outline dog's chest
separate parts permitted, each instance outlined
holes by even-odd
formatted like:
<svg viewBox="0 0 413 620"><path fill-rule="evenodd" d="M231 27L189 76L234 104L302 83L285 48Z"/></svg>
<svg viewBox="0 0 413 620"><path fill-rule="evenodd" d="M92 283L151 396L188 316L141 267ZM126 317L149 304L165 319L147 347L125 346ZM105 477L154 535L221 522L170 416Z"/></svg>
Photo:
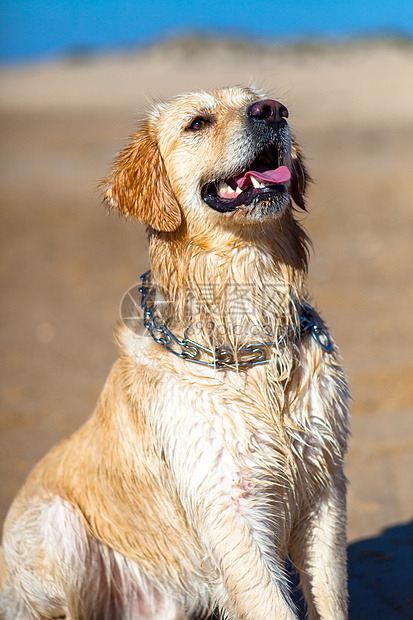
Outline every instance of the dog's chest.
<svg viewBox="0 0 413 620"><path fill-rule="evenodd" d="M191 384L178 378L174 379L165 378L163 397L156 407L153 419L161 443L169 454L169 459L180 471L179 475L194 477L194 471L189 471L186 464L190 462L196 463L201 475L203 470L209 477L210 483L214 479L224 484L236 484L239 473L244 470L250 470L253 462L261 452L271 452L267 435L268 429L262 418L262 409L248 398L238 394L232 389L226 389L223 383L207 382L203 385Z"/></svg>
<svg viewBox="0 0 413 620"><path fill-rule="evenodd" d="M189 497L187 509L191 509L196 498L196 503L207 503L212 493L223 505L233 508L245 514L256 511L258 496L267 496L276 489L284 495L291 495L298 461L305 459L316 462L323 451L324 437L318 430L310 440L313 412L323 417L323 401L317 388L313 388L310 380L301 387L301 397L291 417L303 428L303 433L291 432L280 412L272 411L264 383L257 380L260 375L260 370L251 382L242 377L238 383L235 378L228 384L221 380L215 381L209 376L200 381L189 381L178 375L165 375L159 392L162 396L154 406L151 415L153 428L169 464L180 495Z"/></svg>

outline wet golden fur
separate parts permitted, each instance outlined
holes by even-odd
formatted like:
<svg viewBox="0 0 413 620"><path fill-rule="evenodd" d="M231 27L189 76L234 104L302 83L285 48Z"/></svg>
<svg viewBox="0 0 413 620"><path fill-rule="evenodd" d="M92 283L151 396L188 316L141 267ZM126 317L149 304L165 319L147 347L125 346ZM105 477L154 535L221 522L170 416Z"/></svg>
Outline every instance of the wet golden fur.
<svg viewBox="0 0 413 620"><path fill-rule="evenodd" d="M93 415L78 432L61 442L37 465L10 509L4 531L0 608L7 619L174 619L195 617L218 607L222 617L234 620L297 619L283 564L288 553L296 566L311 619L344 620L347 616L344 456L348 432L346 383L335 346L332 353L325 352L310 336L283 338L287 333L298 334L298 312L306 296L307 238L294 217L293 204L302 208L308 176L298 149L287 128L283 134L283 160L292 172L285 204L275 213L270 206L243 206L225 215L210 209L200 197L200 186L217 178L230 177L249 163L254 141L246 123L246 109L263 94L239 87L220 91L191 93L154 107L147 120L119 156L105 185L108 204L148 225L152 280L166 303L159 316L180 339L191 328L197 341L208 346L225 344L235 351L246 343L267 341L269 329L276 343L269 363L244 370L219 370L190 363L169 353L146 334L134 333L121 324L116 331L121 356L112 369ZM186 131L193 118L207 116L211 122L200 132ZM243 306L229 293L228 285L240 287Z"/></svg>

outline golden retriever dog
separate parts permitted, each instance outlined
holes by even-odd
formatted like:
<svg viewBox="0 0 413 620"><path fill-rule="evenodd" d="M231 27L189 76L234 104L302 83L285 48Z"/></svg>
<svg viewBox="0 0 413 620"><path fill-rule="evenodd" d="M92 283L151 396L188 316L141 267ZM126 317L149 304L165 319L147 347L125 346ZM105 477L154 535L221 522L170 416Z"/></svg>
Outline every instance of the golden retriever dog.
<svg viewBox="0 0 413 620"><path fill-rule="evenodd" d="M156 105L118 158L105 185L106 200L112 206L148 225L150 270L143 278L141 296L131 320L120 322L117 332L120 353L91 417L76 433L62 441L36 466L9 511L4 530L0 606L5 619L121 620L202 618L209 614L229 620L291 620L299 618L292 596L286 559L296 568L309 619L341 620L347 617L345 479L342 466L348 437L348 392L336 347L321 319L309 303L306 290L307 238L297 220L309 178L301 154L287 124L288 111L282 104L251 88L234 87L212 92L196 91Z"/></svg>

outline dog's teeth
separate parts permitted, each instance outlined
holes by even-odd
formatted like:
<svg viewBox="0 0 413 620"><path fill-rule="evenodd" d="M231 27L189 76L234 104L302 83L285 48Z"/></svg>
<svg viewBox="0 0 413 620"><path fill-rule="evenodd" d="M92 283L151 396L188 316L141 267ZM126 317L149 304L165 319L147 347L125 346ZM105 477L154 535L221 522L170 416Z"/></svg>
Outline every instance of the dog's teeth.
<svg viewBox="0 0 413 620"><path fill-rule="evenodd" d="M255 189L256 188L260 188L260 181L253 176L251 174L251 181Z"/></svg>
<svg viewBox="0 0 413 620"><path fill-rule="evenodd" d="M235 191L237 194L238 195L242 193L242 192L241 188L237 187Z"/></svg>
<svg viewBox="0 0 413 620"><path fill-rule="evenodd" d="M220 181L218 187L218 192L221 194L225 194L232 193L233 191L231 187L226 183L224 181Z"/></svg>
<svg viewBox="0 0 413 620"><path fill-rule="evenodd" d="M227 191L227 184L226 184L222 181L220 181L218 185L217 191L218 190L220 192Z"/></svg>
<svg viewBox="0 0 413 620"><path fill-rule="evenodd" d="M264 182L260 182L259 186L260 188L264 188L268 185Z"/></svg>

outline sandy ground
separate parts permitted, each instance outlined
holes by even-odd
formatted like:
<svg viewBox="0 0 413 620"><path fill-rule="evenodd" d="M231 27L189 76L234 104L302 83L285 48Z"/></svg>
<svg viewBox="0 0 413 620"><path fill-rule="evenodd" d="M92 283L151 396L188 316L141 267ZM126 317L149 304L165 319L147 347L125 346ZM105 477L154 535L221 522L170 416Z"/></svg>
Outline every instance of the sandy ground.
<svg viewBox="0 0 413 620"><path fill-rule="evenodd" d="M1 197L2 284L1 313L0 523L15 493L36 461L58 440L78 427L91 411L116 354L111 334L122 296L147 267L145 232L140 225L107 215L94 188L151 98L166 98L184 90L253 82L264 85L289 107L291 125L299 135L314 179L305 225L315 245L310 270L310 286L316 305L321 308L341 348L353 395L353 437L347 463L349 485L349 565L352 620L412 618L413 568L413 357L412 275L413 259L413 46L391 43L282 49L188 41L115 57L73 59L51 64L0 71L2 144Z"/></svg>

